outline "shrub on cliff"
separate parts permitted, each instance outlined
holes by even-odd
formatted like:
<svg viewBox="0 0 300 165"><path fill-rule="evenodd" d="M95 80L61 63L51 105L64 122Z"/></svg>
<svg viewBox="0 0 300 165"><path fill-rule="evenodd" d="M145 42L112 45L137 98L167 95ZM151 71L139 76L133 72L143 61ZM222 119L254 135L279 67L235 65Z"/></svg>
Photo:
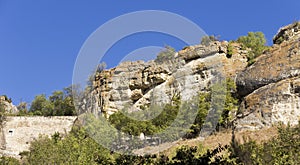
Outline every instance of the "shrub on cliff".
<svg viewBox="0 0 300 165"><path fill-rule="evenodd" d="M209 42L215 41L219 41L220 36L217 36L211 35L209 36L204 36L201 38L201 42L199 42L203 45L207 46L211 43Z"/></svg>
<svg viewBox="0 0 300 165"><path fill-rule="evenodd" d="M164 61L168 61L172 59L173 59L174 56L176 52L176 50L170 46L165 46L165 47L162 51L158 53L157 57L154 61L158 63L163 63Z"/></svg>
<svg viewBox="0 0 300 165"><path fill-rule="evenodd" d="M249 32L247 36L242 36L237 39L237 42L241 43L244 46L251 49L250 53L249 51L247 58L248 58L249 65L250 64L254 63L254 59L260 55L267 49L266 44L266 39L263 33L261 32Z"/></svg>

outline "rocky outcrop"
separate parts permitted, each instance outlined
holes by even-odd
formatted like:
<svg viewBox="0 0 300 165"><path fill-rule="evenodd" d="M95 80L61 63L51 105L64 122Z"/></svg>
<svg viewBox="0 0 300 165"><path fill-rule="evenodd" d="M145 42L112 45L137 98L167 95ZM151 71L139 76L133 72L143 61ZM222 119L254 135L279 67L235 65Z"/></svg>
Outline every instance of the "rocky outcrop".
<svg viewBox="0 0 300 165"><path fill-rule="evenodd" d="M256 90L252 93L245 97L240 107L238 117L241 119L237 120L236 126L237 130L242 130L249 129L254 130L272 126L272 125L280 123L287 124L296 125L300 119L300 77L296 77L283 80L276 83L272 83L260 88Z"/></svg>
<svg viewBox="0 0 300 165"><path fill-rule="evenodd" d="M12 101L11 100L6 97L8 96L0 96L0 105L1 111L5 112L6 113L13 114L18 112L18 110L16 106L12 104Z"/></svg>
<svg viewBox="0 0 300 165"><path fill-rule="evenodd" d="M198 92L208 90L213 80L221 76L235 78L238 73L245 69L247 65L246 53L239 44L233 44L234 52L232 56L228 57L226 53L227 53L228 42L220 42L216 41L210 43L208 46L200 45L191 46L187 47L175 54L173 59L162 63L156 63L153 61L145 62L141 61L129 62L125 62L114 68L96 74L93 91L98 97L99 107L104 114L110 115L115 112L130 107L129 111L137 111L148 107L151 103L162 104L170 102L173 95L180 94L182 100L187 100L198 94Z"/></svg>
<svg viewBox="0 0 300 165"><path fill-rule="evenodd" d="M247 67L247 59L248 49L243 49L241 45L237 43L224 41L222 42L217 41L211 42L207 45L199 45L189 46L178 52L174 56L171 60L158 63L153 61L145 62L141 61L125 62L114 68L97 73L93 85L92 96L94 101L92 107L98 108L96 111L102 112L108 116L120 110L125 109L132 111L138 111L147 108L151 103L162 104L171 102L172 96L179 94L182 100L188 100L194 96L199 92L208 90L216 79L222 77L229 77L235 80L237 87L237 95L241 101L236 121L236 126L239 130L248 129L257 129L270 126L280 122L296 124L299 118L299 91L300 61L299 22L282 28L274 38L274 45L257 58L255 63ZM229 44L234 53L227 54ZM82 108L88 111L88 108Z"/></svg>
<svg viewBox="0 0 300 165"><path fill-rule="evenodd" d="M285 41L291 42L292 41L299 41L300 37L300 22L296 22L292 24L281 28L280 29L278 32L278 34L274 36L273 41L274 44L280 44Z"/></svg>
<svg viewBox="0 0 300 165"><path fill-rule="evenodd" d="M291 41L289 42L285 42L279 45L274 45L269 52L267 52L259 57L255 63L249 67L244 71L238 75L237 81L237 85L238 91L240 96L243 97L249 94L255 90L261 87L275 82L300 75L300 42L296 41Z"/></svg>
<svg viewBox="0 0 300 165"><path fill-rule="evenodd" d="M299 28L300 23L295 23L280 29L278 34L274 38L275 45L267 52L259 57L254 64L239 74L236 81L240 98L243 100L240 107L236 126L238 130L253 129L259 129L265 127L271 126L280 122L285 124L289 123L293 125L297 124L300 119L300 97L299 93L300 89L300 43L298 39L300 38ZM282 38L282 42L278 41Z"/></svg>

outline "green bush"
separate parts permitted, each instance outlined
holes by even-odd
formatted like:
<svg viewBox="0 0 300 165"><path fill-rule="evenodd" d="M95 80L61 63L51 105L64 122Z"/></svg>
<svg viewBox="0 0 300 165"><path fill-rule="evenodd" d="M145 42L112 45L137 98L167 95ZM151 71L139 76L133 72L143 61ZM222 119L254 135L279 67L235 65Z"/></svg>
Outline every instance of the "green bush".
<svg viewBox="0 0 300 165"><path fill-rule="evenodd" d="M229 42L227 49L227 56L226 54L227 58L231 58L233 54L233 47L231 42Z"/></svg>
<svg viewBox="0 0 300 165"><path fill-rule="evenodd" d="M41 136L40 138L32 142L30 148L29 152L22 153L23 157L24 164L36 165L43 164L112 164L113 158L109 150L108 150L96 143L93 139L89 138L85 132L81 128L75 132L77 133L72 133L63 138L61 138L59 134L55 134L50 138Z"/></svg>
<svg viewBox="0 0 300 165"><path fill-rule="evenodd" d="M249 32L247 36L242 36L237 39L237 42L243 44L243 46L244 46L251 49L247 56L249 64L249 65L253 63L254 63L254 59L260 55L267 49L266 44L266 39L263 33L261 32Z"/></svg>
<svg viewBox="0 0 300 165"><path fill-rule="evenodd" d="M30 112L35 115L50 116L69 116L76 115L76 111L73 103L72 88L73 87L67 87L62 90L54 91L51 96L50 95L47 99L46 95L42 94L43 95L37 95L32 102L30 108L29 112Z"/></svg>
<svg viewBox="0 0 300 165"><path fill-rule="evenodd" d="M279 126L278 131L279 135L261 144L257 144L255 141L251 141L244 144L240 145L234 149L235 156L237 157L240 162L245 162L249 164L258 164L262 165L267 164L286 164L295 165L300 164L300 124L295 127L285 126Z"/></svg>
<svg viewBox="0 0 300 165"><path fill-rule="evenodd" d="M25 152L21 153L23 164L105 164L116 164L120 165L125 164L151 164L155 165L162 164L172 165L185 164L259 164L287 164L296 165L300 163L300 125L294 127L278 127L279 135L261 144L251 141L244 144L236 144L221 146L207 150L200 146L199 147L179 146L174 155L166 155L162 154L158 155L151 155L139 156L114 153L101 146L88 136L88 134L81 128L74 129L70 134L63 138L57 133L53 135L51 139L47 137L41 137L33 142L32 143L29 152ZM0 158L0 163L7 164L19 164L19 162L13 158L4 157Z"/></svg>
<svg viewBox="0 0 300 165"><path fill-rule="evenodd" d="M0 164L3 165L18 165L21 163L16 159L11 157L7 157L3 156L1 157L0 158Z"/></svg>
<svg viewBox="0 0 300 165"><path fill-rule="evenodd" d="M162 63L166 61L168 61L174 58L174 56L176 52L176 50L170 46L165 46L165 48L160 52L158 54L155 60L154 61L158 63Z"/></svg>
<svg viewBox="0 0 300 165"><path fill-rule="evenodd" d="M176 118L179 108L180 103L177 99L177 102L175 102L168 104L162 107L158 106L152 107L149 109L140 112L128 113L125 111L113 113L109 118L109 122L117 129L121 131L130 135L132 135L139 136L142 132L146 135L152 135L159 132L169 126L173 121ZM156 117L150 120L145 120L138 121L140 120L135 120L134 118L141 119L145 118L145 116L156 116ZM127 116L132 116L133 118L132 118Z"/></svg>

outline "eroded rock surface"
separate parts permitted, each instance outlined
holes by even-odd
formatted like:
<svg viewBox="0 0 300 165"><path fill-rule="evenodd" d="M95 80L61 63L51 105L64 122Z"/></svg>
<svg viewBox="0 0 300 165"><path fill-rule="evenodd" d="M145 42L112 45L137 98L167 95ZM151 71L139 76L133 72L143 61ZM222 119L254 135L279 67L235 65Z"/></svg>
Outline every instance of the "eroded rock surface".
<svg viewBox="0 0 300 165"><path fill-rule="evenodd" d="M249 129L254 130L272 126L272 125L280 123L287 124L296 125L300 119L300 77L286 79L276 83L272 83L256 90L252 93L246 96L239 109L240 112L238 116L240 118L237 122L237 129L242 130Z"/></svg>
<svg viewBox="0 0 300 165"><path fill-rule="evenodd" d="M239 113L236 125L238 130L252 129L260 129L264 127L268 127L280 123L296 125L300 119L300 97L299 93L300 89L300 43L299 39L300 35L299 31L300 23L295 23L280 29L278 34L274 38L274 45L269 52L267 52L258 58L256 62L238 75L237 80L238 93L242 100L243 100L239 109L240 113Z"/></svg>
<svg viewBox="0 0 300 165"><path fill-rule="evenodd" d="M96 80L94 83L94 92L98 97L99 106L102 112L109 115L122 109L130 107L131 112L143 109L151 104L151 102L164 104L169 102L173 95L180 94L182 100L186 100L190 99L200 91L204 91L208 90L213 80L220 76L225 79L227 77L235 78L238 73L245 69L247 65L246 53L239 44L234 44L234 54L229 58L226 53L227 52L228 42L220 42L216 41L210 43L208 46L198 45L187 47L175 54L172 60L161 63L156 63L153 61L145 62L141 61L129 62L125 62L116 67L102 72L96 75Z"/></svg>

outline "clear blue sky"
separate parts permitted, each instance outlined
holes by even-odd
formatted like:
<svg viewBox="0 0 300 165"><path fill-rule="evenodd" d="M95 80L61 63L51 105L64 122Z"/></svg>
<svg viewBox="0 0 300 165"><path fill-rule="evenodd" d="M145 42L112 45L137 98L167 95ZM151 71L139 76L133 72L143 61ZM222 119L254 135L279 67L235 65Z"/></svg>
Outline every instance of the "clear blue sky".
<svg viewBox="0 0 300 165"><path fill-rule="evenodd" d="M220 35L222 40L227 40L236 39L238 36L245 35L250 31L260 31L264 32L268 40L268 44L272 45L272 38L281 26L300 20L300 0L274 0L270 1L258 0L229 0L225 1L219 0L209 0L204 1L194 0L186 1L162 0L140 1L142 0L121 1L111 0L107 1L93 0L86 1L56 0L35 1L31 0L0 0L0 95L5 94L12 98L16 104L21 100L29 102L38 94L45 94L49 96L54 90L58 90L68 86L72 83L72 75L75 59L83 43L92 32L107 21L120 15L130 12L142 10L163 10L173 12L181 15L191 20L196 23L208 34ZM121 43L113 48L107 56L107 60L114 65L113 58L108 57L111 54L120 54L125 51L127 53L134 50L137 42L141 45L155 45L162 46L166 44L173 46L178 50L182 47L181 43L175 42L162 35L150 36L144 36L145 40L141 40L138 35L125 42L132 41L133 45L126 45Z"/></svg>

